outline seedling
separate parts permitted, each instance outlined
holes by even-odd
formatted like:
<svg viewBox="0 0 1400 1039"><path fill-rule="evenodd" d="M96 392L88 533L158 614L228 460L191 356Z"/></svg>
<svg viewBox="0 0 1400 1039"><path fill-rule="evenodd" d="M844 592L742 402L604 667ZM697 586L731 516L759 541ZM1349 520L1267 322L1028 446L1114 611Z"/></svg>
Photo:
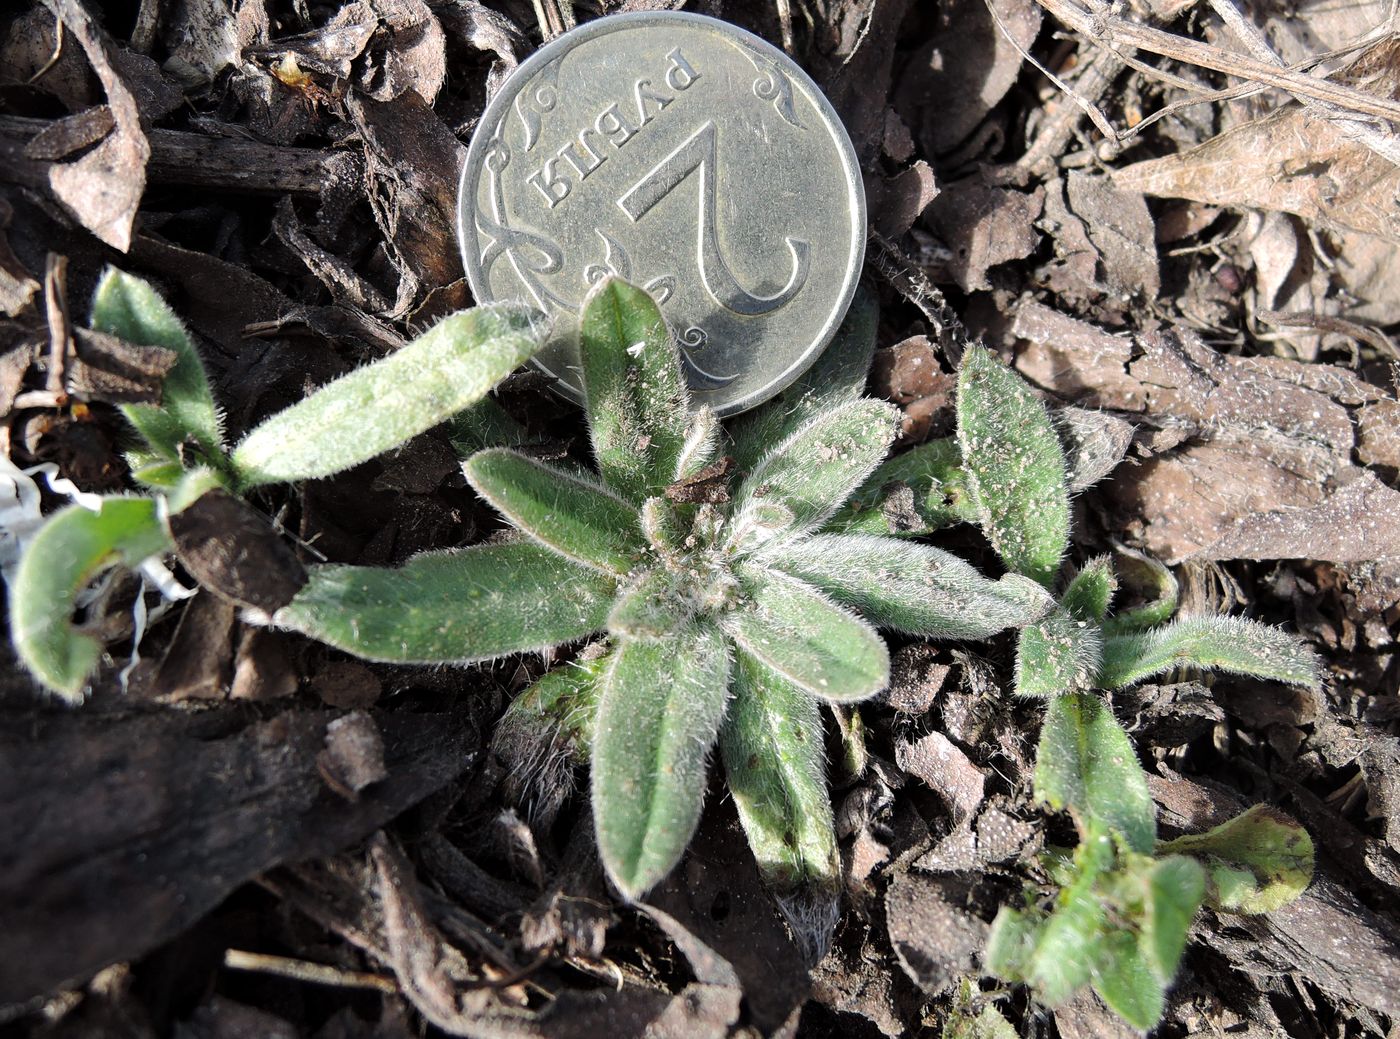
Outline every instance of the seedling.
<svg viewBox="0 0 1400 1039"><path fill-rule="evenodd" d="M826 790L819 704L863 701L887 685L890 659L876 626L938 638L981 638L1032 619L1050 605L1044 589L1017 574L992 582L944 551L887 537L823 532L823 526L882 461L897 433L893 407L860 396L873 338L873 317L859 310L819 368L782 399L734 423L727 446L711 412L691 410L677 348L654 301L642 290L612 278L598 285L584 307L580 336L586 408L596 471L547 465L509 448L481 450L463 464L469 482L515 529L494 543L417 557L399 570L323 565L274 621L366 658L418 663L479 661L606 634L607 650L584 665L553 672L523 697L506 725L520 724L522 712L551 720L589 758L595 832L606 872L623 896L636 900L671 871L691 839L704 805L709 751L718 742L728 784L759 865L800 929L822 930L837 893L838 865L831 807Z"/></svg>
<svg viewBox="0 0 1400 1039"><path fill-rule="evenodd" d="M92 328L138 345L175 350L179 359L165 378L161 403L121 406L139 443L128 455L135 477L151 494L104 497L95 511L75 504L51 516L27 548L8 592L12 639L21 660L46 687L66 699L77 701L102 652L100 641L73 624L76 595L95 575L114 565L133 566L173 548L164 519L215 488L239 494L262 485L328 476L385 452L480 401L493 386L532 355L545 337L536 317L521 308L495 306L454 314L392 355L341 377L259 425L231 450L226 446L222 418L197 351L178 319L147 282L109 268L98 285L91 314Z"/></svg>
<svg viewBox="0 0 1400 1039"><path fill-rule="evenodd" d="M1136 1027L1149 1028L1162 1017L1165 990L1176 973L1192 918L1203 900L1234 911L1269 911L1298 896L1312 878L1312 843L1304 830L1281 813L1260 806L1205 834L1158 843L1154 805L1130 739L1096 691L1122 688L1178 667L1214 669L1316 687L1318 664L1306 646L1277 629L1238 618L1202 617L1167 623L1177 606L1176 583L1164 566L1148 563L1159 593L1148 605L1109 616L1116 581L1108 558L1088 562L1066 586L1056 606L1019 632L1014 687L1018 696L1048 699L1034 778L1035 798L1051 809L1069 811L1080 834L1078 848L1053 855L1048 869L1059 890L1050 906L1001 911L994 925L986 959L992 973L1029 983L1052 1005L1089 983L1116 1012ZM1021 379L979 347L968 350L959 376L957 437L962 461L960 508L976 518L1008 568L1054 589L1069 545L1069 489L1065 454L1047 410Z"/></svg>

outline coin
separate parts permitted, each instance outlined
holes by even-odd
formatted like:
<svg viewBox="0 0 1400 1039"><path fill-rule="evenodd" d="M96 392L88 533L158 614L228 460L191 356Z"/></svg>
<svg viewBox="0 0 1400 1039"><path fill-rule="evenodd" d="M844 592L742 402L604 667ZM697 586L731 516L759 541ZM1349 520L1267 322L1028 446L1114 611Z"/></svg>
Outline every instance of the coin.
<svg viewBox="0 0 1400 1039"><path fill-rule="evenodd" d="M645 287L657 298L678 341L694 402L731 415L772 397L803 373L834 334L853 296L863 260L866 230L864 190L852 145L834 110L811 79L784 53L751 34L716 19L678 11L604 16L550 41L512 74L487 107L470 145L459 191L459 234L468 281L479 302L521 300L554 315L576 315L591 285L610 273ZM536 365L557 379L560 390L581 401L576 319L559 321L560 334L536 356Z"/></svg>

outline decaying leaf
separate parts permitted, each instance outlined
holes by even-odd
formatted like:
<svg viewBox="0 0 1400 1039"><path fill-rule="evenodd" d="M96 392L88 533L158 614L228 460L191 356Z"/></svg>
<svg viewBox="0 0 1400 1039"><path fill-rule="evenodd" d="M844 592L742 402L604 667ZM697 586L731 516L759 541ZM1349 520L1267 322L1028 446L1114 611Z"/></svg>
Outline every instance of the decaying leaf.
<svg viewBox="0 0 1400 1039"><path fill-rule="evenodd" d="M1374 235L1400 245L1400 211L1394 204L1400 185L1400 169L1359 142L1348 138L1344 127L1306 107L1292 103L1257 120L1232 129L1184 153L1138 163L1116 171L1113 180L1120 188L1157 196L1187 198L1219 205L1233 205L1294 213L1321 227ZM1400 43L1388 38L1369 49L1346 73L1350 82L1365 82L1369 91L1389 98L1400 92L1397 72Z"/></svg>
<svg viewBox="0 0 1400 1039"><path fill-rule="evenodd" d="M80 44L105 91L113 123L112 131L97 146L73 162L53 165L48 178L55 196L98 238L124 253L131 244L136 212L144 190L150 146L141 122L142 110L114 64L114 45L80 0L45 0Z"/></svg>

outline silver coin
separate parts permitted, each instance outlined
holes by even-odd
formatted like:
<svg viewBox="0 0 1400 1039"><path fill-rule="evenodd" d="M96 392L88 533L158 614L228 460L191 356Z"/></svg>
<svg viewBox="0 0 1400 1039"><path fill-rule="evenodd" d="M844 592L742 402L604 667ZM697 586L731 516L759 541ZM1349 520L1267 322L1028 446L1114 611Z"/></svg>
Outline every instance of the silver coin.
<svg viewBox="0 0 1400 1039"><path fill-rule="evenodd" d="M459 231L466 275L478 301L522 300L554 315L576 314L591 284L611 273L645 287L658 299L680 346L695 401L728 416L779 393L809 366L836 331L855 291L864 254L866 223L864 189L851 142L833 109L810 78L780 50L725 22L689 13L661 12L606 16L558 37L521 65L489 103L470 145L459 192ZM535 359L569 396L581 400L575 320L561 320L561 333Z"/></svg>

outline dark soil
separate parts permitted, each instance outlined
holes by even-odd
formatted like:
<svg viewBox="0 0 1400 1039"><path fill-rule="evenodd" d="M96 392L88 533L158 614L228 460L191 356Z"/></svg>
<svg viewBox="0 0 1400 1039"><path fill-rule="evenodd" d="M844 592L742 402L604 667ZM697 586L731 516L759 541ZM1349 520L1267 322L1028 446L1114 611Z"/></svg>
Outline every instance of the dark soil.
<svg viewBox="0 0 1400 1039"><path fill-rule="evenodd" d="M949 432L952 370L967 341L979 337L1052 398L1117 417L1113 475L1077 497L1075 563L1126 546L1172 565L1190 612L1240 612L1300 632L1326 660L1325 692L1185 673L1113 698L1153 779L1166 837L1266 801L1304 822L1320 852L1312 890L1266 918L1201 913L1159 1036L1388 1036L1400 1025L1400 402L1400 258L1394 125L1369 109L1400 99L1400 50L1389 5L1149 0L1116 6L1011 0L701 0L687 8L732 20L787 48L819 80L846 121L866 172L873 230L865 273L883 308L871 391L903 407L907 444ZM848 890L833 950L810 973L764 889L719 784L691 852L645 907L620 906L600 877L586 799L565 785L551 826L522 817L490 740L505 703L546 667L537 656L469 670L375 666L245 622L233 602L211 592L156 609L135 632L136 578L114 580L88 612L107 637L111 657L82 709L56 707L11 661L0 694L0 1030L23 1036L283 1037L534 1036L939 1035L952 1006L992 998L1024 1036L1130 1035L1089 993L1050 1011L978 974L980 950L995 910L1041 881L1034 854L1069 830L1031 805L1028 781L1040 708L1008 697L1009 643L900 645L891 691L830 725L832 779ZM46 0L0 13L0 394L8 456L21 469L48 462L83 491L129 488L117 403L152 393L161 373L115 343L75 334L98 274L109 262L154 281L196 334L234 434L471 301L455 248L456 171L487 95L562 16L555 0L369 0L341 5L294 0ZM254 606L281 574L318 559L392 565L424 549L472 543L499 525L463 482L445 435L432 434L341 476L191 516L175 576ZM580 416L534 375L520 374L497 394L544 454L583 456ZM1302 101L1224 73L1268 56L1298 79L1347 87L1343 99ZM1209 43L1211 56L1131 49L1151 27ZM664 0L581 0L577 15L681 6ZM989 549L965 528L937 540L992 571ZM227 568L232 544L264 546L253 576ZM1097 43L1051 15L1090 19Z"/></svg>

